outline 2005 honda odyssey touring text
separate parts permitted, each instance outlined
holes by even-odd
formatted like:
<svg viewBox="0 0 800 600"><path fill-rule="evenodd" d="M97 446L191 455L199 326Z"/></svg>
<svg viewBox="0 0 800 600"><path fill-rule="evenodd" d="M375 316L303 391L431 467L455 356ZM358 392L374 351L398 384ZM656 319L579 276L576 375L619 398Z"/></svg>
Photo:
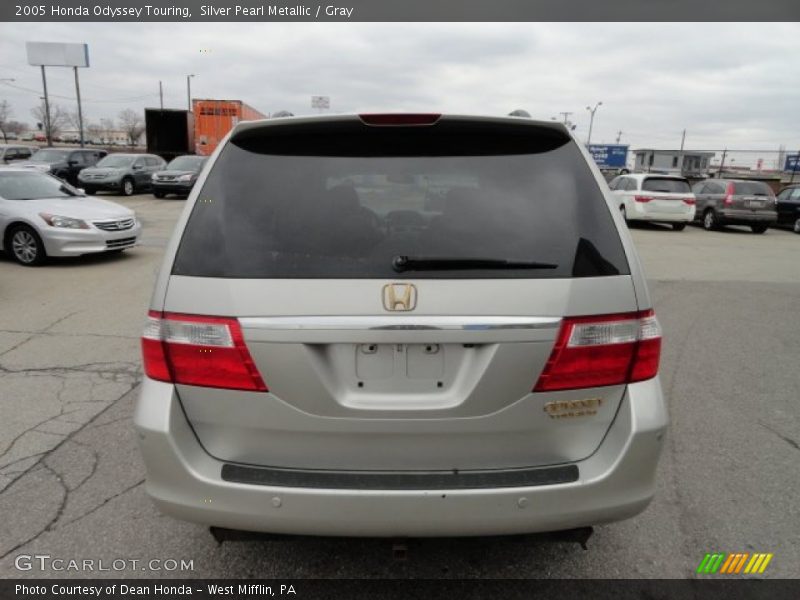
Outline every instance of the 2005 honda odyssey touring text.
<svg viewBox="0 0 800 600"><path fill-rule="evenodd" d="M147 491L163 513L220 528L291 534L362 536L433 536L509 534L570 529L628 518L642 511L650 501L668 417L657 374L662 336L632 241L602 177L589 156L563 125L526 119L403 114L276 119L238 124L204 167L166 251L142 339L145 375L134 419L147 469Z"/></svg>

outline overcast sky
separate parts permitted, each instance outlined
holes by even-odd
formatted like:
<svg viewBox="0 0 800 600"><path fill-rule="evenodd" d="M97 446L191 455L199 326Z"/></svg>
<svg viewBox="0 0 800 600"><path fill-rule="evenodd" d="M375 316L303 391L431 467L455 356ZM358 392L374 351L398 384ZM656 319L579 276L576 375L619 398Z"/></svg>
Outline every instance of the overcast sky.
<svg viewBox="0 0 800 600"><path fill-rule="evenodd" d="M33 122L30 111L42 93L39 69L26 65L25 41L88 42L91 67L80 72L85 118L114 117L123 109L158 105L158 80L164 81L165 107L186 107L186 75L193 72L192 97L242 100L265 113L284 110L311 115L310 95L330 95L332 113L389 110L489 114L501 115L519 107L544 120L570 110L579 135L585 139L589 126L588 104L603 103L596 113L592 142L614 142L620 129L623 142L636 147L674 148L679 146L683 128L687 129L686 148L751 148L775 150L781 143L791 150L800 147L800 24L602 24L450 24L298 23L287 24L123 23L0 23L0 78L15 78L13 85L34 90L25 91L0 84L0 98L9 100L17 120ZM48 69L49 93L74 99L71 69ZM55 96L52 100L72 111L75 100Z"/></svg>

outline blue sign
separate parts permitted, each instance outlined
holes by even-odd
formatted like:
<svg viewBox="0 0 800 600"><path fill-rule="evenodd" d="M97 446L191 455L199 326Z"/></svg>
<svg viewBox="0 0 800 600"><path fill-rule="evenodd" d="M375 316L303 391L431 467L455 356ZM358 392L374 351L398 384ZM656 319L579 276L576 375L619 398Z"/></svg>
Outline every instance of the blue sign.
<svg viewBox="0 0 800 600"><path fill-rule="evenodd" d="M587 146L588 151L591 153L596 163L599 168L623 168L627 165L628 145L610 144L593 144Z"/></svg>
<svg viewBox="0 0 800 600"><path fill-rule="evenodd" d="M784 168L784 171L800 171L800 154L795 154L791 155L787 155Z"/></svg>

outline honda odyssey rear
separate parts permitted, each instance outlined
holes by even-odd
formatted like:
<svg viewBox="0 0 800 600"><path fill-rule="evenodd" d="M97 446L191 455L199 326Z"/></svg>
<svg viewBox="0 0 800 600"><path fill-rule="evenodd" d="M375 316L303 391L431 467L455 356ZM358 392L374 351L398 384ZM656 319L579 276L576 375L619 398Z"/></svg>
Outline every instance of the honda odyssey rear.
<svg viewBox="0 0 800 600"><path fill-rule="evenodd" d="M624 519L641 512L651 500L667 417L657 374L662 336L631 239L590 156L562 125L525 119L421 115L363 115L281 119L239 124L211 158L192 193L166 252L142 338L145 376L134 419L148 473L147 491L161 510L175 517L219 527L275 533L362 536L422 536L508 534L565 529Z"/></svg>

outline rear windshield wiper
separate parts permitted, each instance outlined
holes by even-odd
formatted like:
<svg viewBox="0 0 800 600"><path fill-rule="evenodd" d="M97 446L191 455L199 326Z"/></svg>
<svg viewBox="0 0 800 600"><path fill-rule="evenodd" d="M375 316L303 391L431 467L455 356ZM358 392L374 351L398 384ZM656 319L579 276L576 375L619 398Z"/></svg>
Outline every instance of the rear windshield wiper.
<svg viewBox="0 0 800 600"><path fill-rule="evenodd" d="M517 261L502 259L474 257L451 258L447 257L420 257L399 255L392 258L392 267L396 272L434 270L466 270L493 269L497 270L512 269L556 269L558 264L528 261Z"/></svg>

